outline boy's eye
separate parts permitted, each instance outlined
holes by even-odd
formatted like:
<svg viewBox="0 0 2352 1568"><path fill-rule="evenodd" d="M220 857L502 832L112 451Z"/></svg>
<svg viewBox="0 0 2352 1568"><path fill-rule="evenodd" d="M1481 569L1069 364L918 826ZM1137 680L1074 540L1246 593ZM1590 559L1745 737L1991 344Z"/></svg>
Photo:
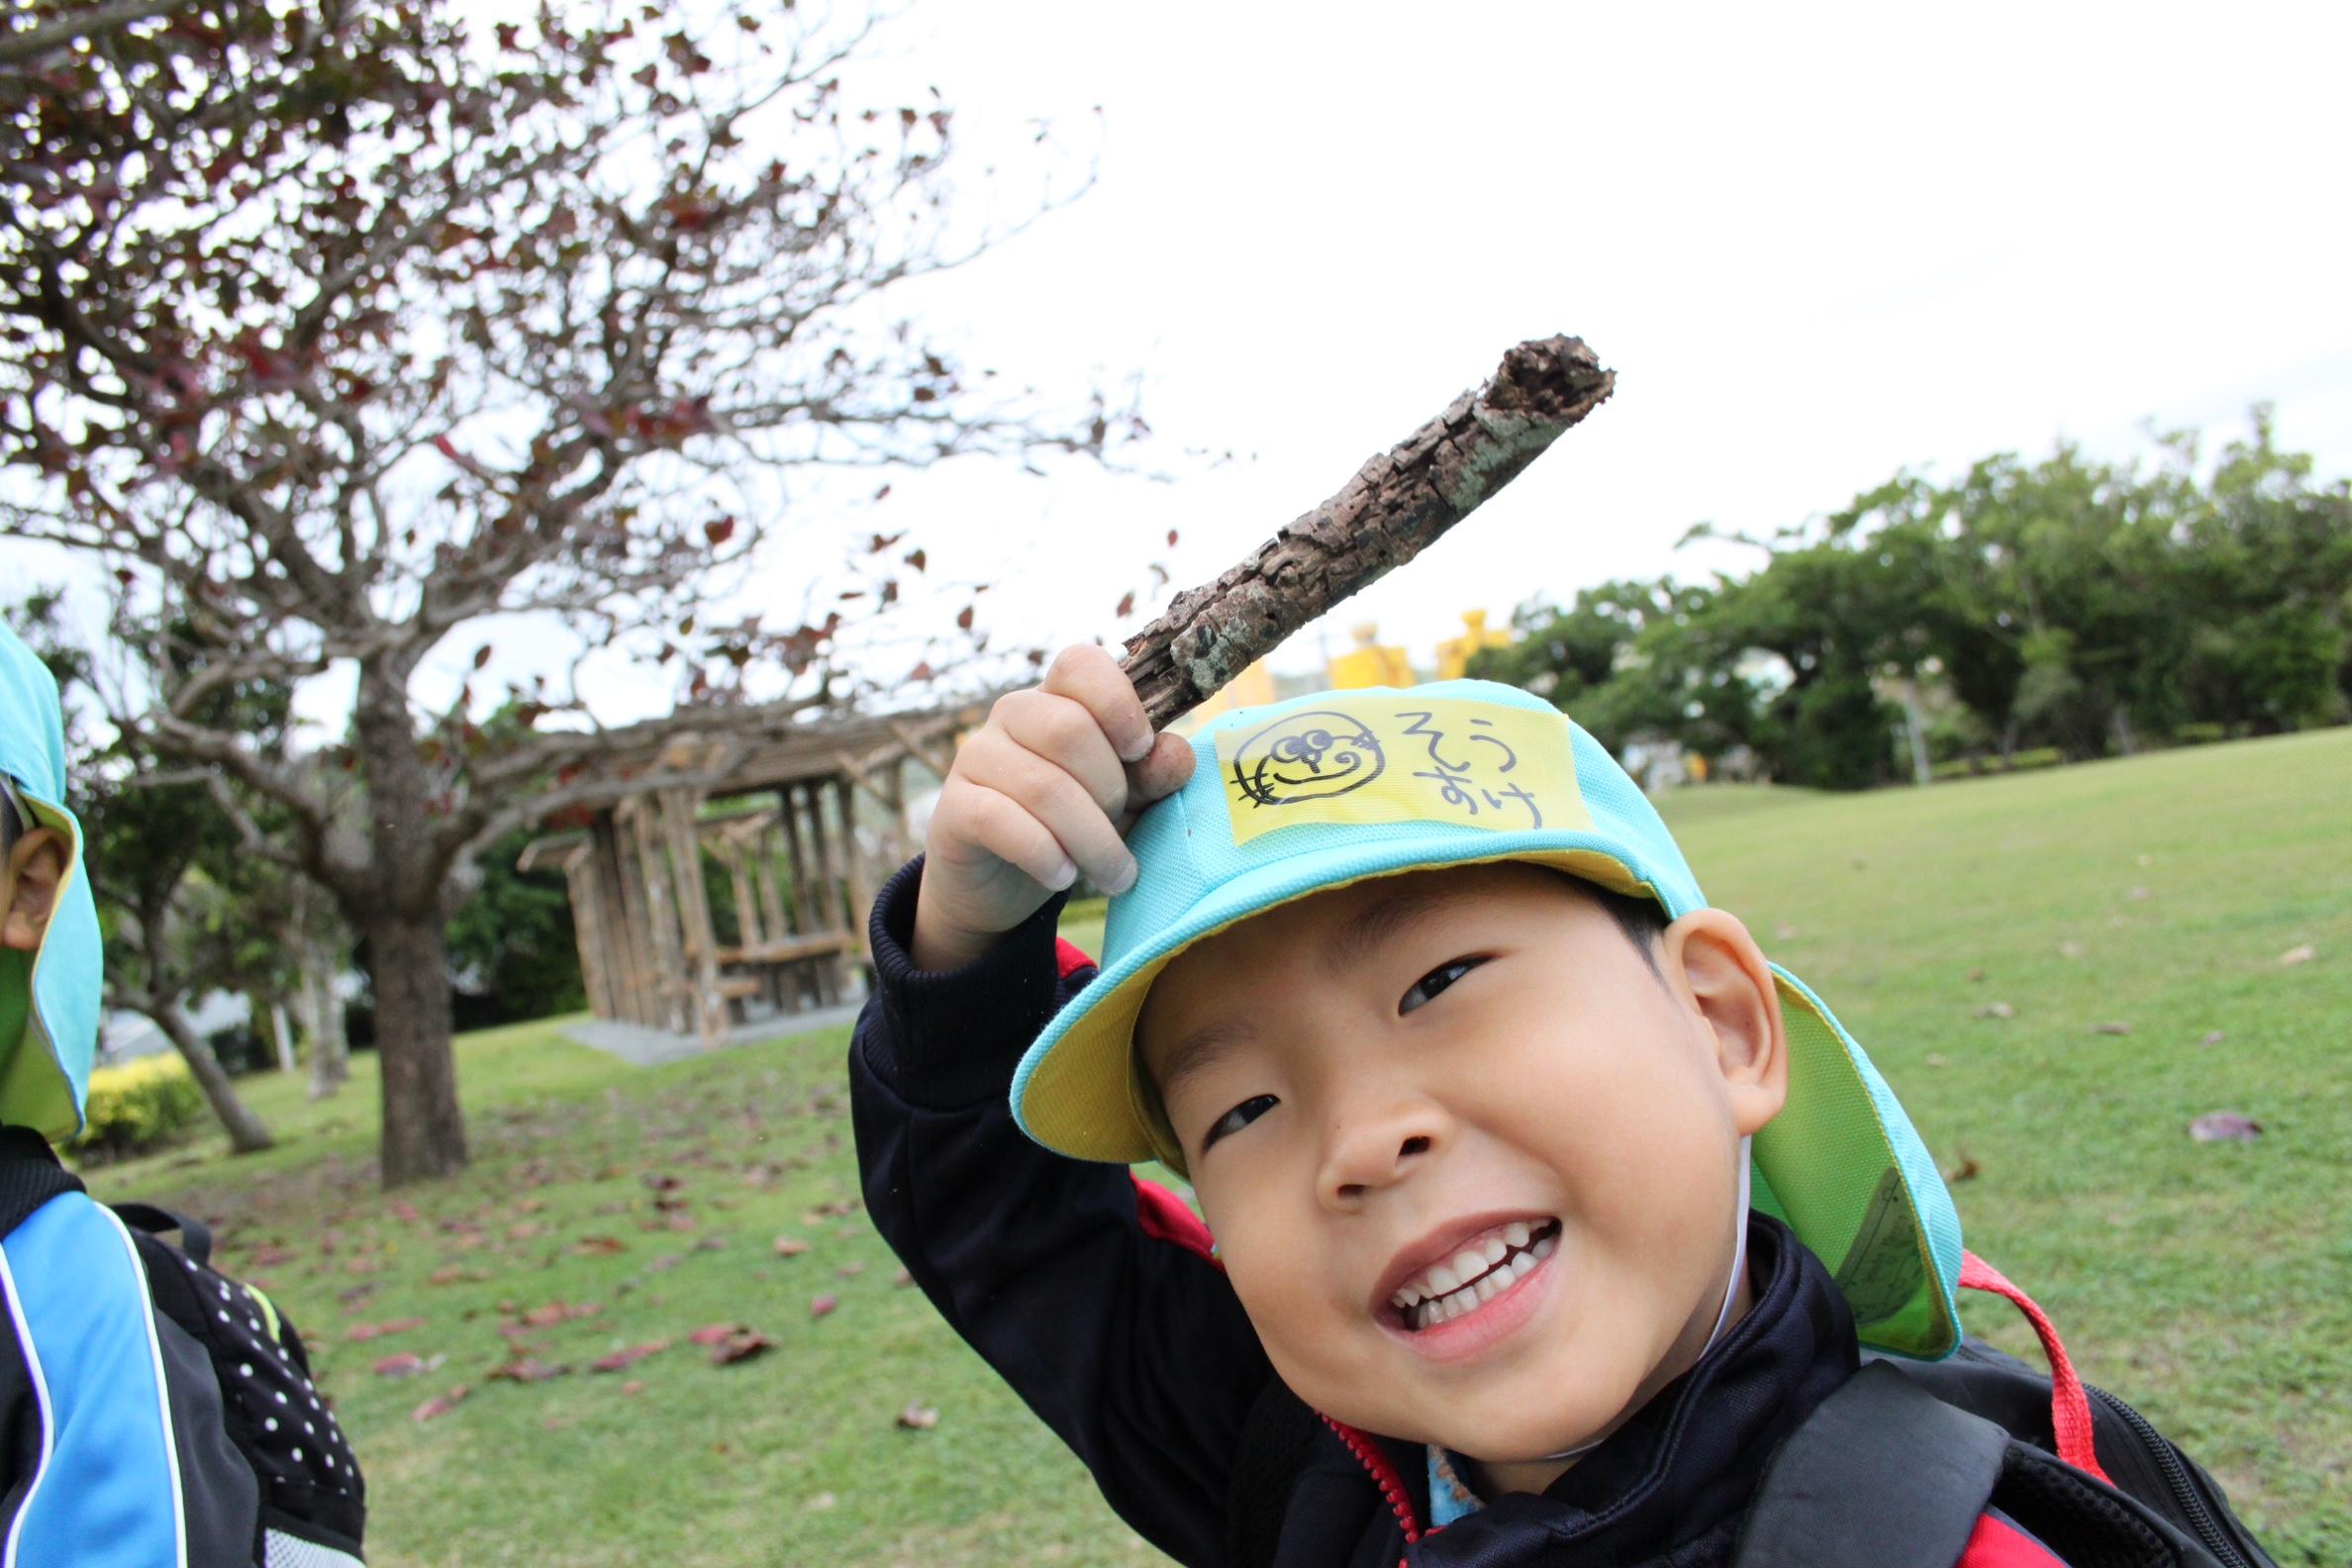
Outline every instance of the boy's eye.
<svg viewBox="0 0 2352 1568"><path fill-rule="evenodd" d="M1260 1095L1240 1103L1216 1121L1204 1135L1203 1146L1204 1150L1226 1134L1239 1130L1279 1103L1273 1095Z"/></svg>
<svg viewBox="0 0 2352 1568"><path fill-rule="evenodd" d="M1449 961L1425 975L1407 991L1399 1006L1400 1015L1412 1012L1448 987L1484 960L1479 958L1466 957Z"/></svg>

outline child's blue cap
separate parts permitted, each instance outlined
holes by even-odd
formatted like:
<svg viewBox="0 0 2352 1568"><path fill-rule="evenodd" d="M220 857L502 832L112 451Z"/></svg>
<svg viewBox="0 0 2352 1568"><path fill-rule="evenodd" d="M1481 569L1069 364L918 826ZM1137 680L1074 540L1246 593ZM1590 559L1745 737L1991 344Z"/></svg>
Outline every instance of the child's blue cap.
<svg viewBox="0 0 2352 1568"><path fill-rule="evenodd" d="M99 1025L102 981L100 930L85 870L81 827L65 805L66 775L58 687L47 667L6 625L0 625L0 768L33 820L22 826L57 830L69 845L66 871L48 928L31 967L29 1012L19 1039L0 1039L0 1123L33 1127L56 1142L79 1132ZM0 985L15 979L0 967Z"/></svg>
<svg viewBox="0 0 2352 1568"><path fill-rule="evenodd" d="M1193 739L1198 766L1184 789L1146 809L1127 838L1140 867L1136 884L1110 902L1100 973L1048 1026L1021 1062L1011 1091L1015 1118L1033 1140L1073 1157L1129 1163L1156 1158L1182 1171L1182 1155L1134 1063L1133 1030L1149 988L1164 967L1190 944L1276 906L1368 877L1504 859L1544 863L1617 892L1654 899L1670 920L1707 906L1698 884L1654 807L1603 746L1539 697L1493 682L1457 680L1411 688L1333 691L1217 716ZM1832 1271L1867 1344L1916 1357L1947 1355L1960 1337L1954 1296L1962 1250L1958 1219L1937 1169L1887 1084L1827 1009L1802 982L1775 965L1791 1055L1786 1108L1752 1139L1752 1204L1785 1222Z"/></svg>

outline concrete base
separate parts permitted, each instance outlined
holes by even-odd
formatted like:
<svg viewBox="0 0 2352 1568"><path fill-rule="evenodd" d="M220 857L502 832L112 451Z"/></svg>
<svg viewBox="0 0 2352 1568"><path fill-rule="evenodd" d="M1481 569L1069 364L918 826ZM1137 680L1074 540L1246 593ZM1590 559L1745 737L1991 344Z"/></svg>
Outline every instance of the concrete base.
<svg viewBox="0 0 2352 1568"><path fill-rule="evenodd" d="M565 1028L565 1036L638 1066L655 1066L705 1053L699 1038L617 1021L589 1019ZM784 1039L848 1025L854 1021L863 1004L861 999L828 1007L758 1016L719 1036L718 1048Z"/></svg>

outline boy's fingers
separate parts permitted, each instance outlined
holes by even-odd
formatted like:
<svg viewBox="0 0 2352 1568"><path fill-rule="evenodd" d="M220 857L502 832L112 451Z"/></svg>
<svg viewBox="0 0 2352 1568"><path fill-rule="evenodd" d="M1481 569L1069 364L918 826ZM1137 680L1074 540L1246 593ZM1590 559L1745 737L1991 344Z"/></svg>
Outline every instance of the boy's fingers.
<svg viewBox="0 0 2352 1568"><path fill-rule="evenodd" d="M1196 755L1190 742L1179 735L1161 734L1144 759L1127 767L1127 807L1114 819L1123 838L1145 807L1178 791L1190 778L1196 766Z"/></svg>
<svg viewBox="0 0 2352 1568"><path fill-rule="evenodd" d="M1058 891L1074 884L1078 869L1052 833L1027 808L1001 792L965 777L959 808L968 838L1046 888Z"/></svg>
<svg viewBox="0 0 2352 1568"><path fill-rule="evenodd" d="M1078 867L1109 892L1122 890L1133 880L1134 862L1108 815L1079 780L1060 766L1009 740L993 746L967 745L968 758L958 758L969 780L1003 795L1034 819Z"/></svg>
<svg viewBox="0 0 2352 1568"><path fill-rule="evenodd" d="M1005 695L992 709L992 725L1018 746L1072 775L1105 814L1115 814L1126 807L1128 785L1126 770L1091 711L1073 699L1033 688Z"/></svg>
<svg viewBox="0 0 2352 1568"><path fill-rule="evenodd" d="M1091 713L1123 762L1134 763L1145 757L1153 742L1153 733L1144 709L1126 673L1105 649L1084 643L1065 647L1049 668L1039 689L1080 702Z"/></svg>

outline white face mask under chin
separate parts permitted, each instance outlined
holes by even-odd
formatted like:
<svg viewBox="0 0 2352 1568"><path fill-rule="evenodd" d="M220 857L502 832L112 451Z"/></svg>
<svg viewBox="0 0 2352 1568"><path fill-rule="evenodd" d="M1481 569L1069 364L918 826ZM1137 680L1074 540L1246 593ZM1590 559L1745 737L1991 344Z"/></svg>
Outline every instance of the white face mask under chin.
<svg viewBox="0 0 2352 1568"><path fill-rule="evenodd" d="M1739 1285L1745 1275L1745 1253L1750 1193L1750 1138L1743 1135L1739 1141L1737 1153L1737 1203L1735 1211L1735 1244L1732 1265L1715 1323L1700 1353L1700 1359L1719 1340L1728 1327ZM1537 1461L1556 1461L1576 1458L1591 1451L1607 1440L1606 1435L1556 1453L1534 1456Z"/></svg>

